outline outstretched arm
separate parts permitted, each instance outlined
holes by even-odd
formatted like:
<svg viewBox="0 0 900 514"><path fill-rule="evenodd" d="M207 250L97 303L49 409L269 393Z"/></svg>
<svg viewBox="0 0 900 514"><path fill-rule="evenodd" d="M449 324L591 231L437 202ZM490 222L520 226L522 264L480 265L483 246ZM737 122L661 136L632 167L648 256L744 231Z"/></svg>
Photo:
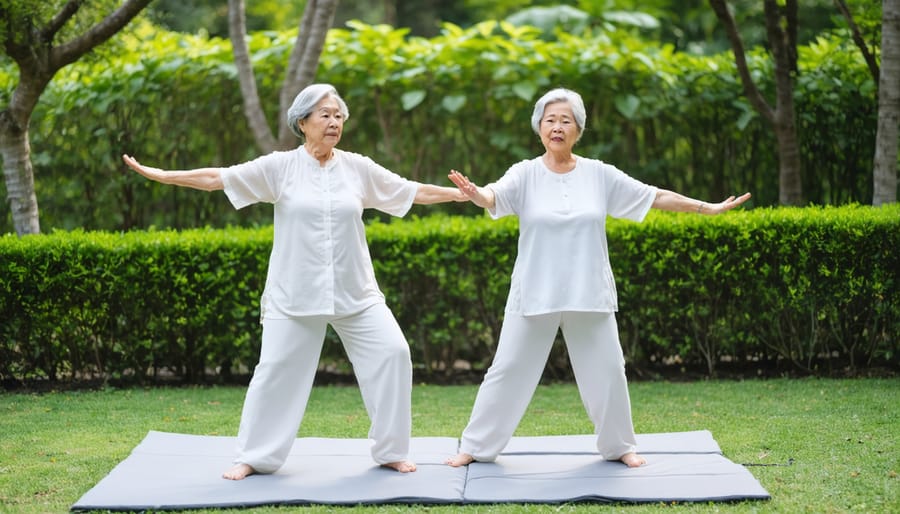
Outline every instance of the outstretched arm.
<svg viewBox="0 0 900 514"><path fill-rule="evenodd" d="M751 197L751 193L747 192L739 197L731 196L719 203L709 203L689 198L683 195L668 190L660 189L657 193L651 208L675 212L694 212L700 214L714 215L723 213L736 207L742 204Z"/></svg>
<svg viewBox="0 0 900 514"><path fill-rule="evenodd" d="M487 188L478 187L462 174L455 170L451 170L448 177L469 200L480 207L487 209L492 209L496 206L495 196L492 190Z"/></svg>
<svg viewBox="0 0 900 514"><path fill-rule="evenodd" d="M147 178L161 183L209 191L216 191L224 189L220 168L201 168L193 170L179 171L165 171L161 169L140 164L136 159L128 155L123 155L123 161L136 172Z"/></svg>
<svg viewBox="0 0 900 514"><path fill-rule="evenodd" d="M463 202L469 199L456 188L450 187L445 187L428 184L423 184L419 183L417 191L413 203L425 205L455 201L456 202Z"/></svg>

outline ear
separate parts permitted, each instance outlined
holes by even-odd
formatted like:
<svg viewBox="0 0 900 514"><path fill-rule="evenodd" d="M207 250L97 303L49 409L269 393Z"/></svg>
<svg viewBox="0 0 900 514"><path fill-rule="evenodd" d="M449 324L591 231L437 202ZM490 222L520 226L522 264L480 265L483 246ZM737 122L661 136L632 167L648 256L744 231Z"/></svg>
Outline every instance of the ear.
<svg viewBox="0 0 900 514"><path fill-rule="evenodd" d="M303 134L305 134L304 128L305 122L305 118L302 118L297 120L297 127L299 131Z"/></svg>

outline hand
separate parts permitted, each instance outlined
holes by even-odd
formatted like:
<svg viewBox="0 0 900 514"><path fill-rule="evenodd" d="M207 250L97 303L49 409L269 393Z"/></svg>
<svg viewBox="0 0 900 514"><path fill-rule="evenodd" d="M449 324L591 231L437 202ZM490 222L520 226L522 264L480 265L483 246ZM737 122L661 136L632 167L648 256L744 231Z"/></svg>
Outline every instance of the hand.
<svg viewBox="0 0 900 514"><path fill-rule="evenodd" d="M704 204L702 211L702 213L715 214L720 214L737 207L744 203L751 197L751 193L747 192L739 197L731 196L722 202L715 204Z"/></svg>
<svg viewBox="0 0 900 514"><path fill-rule="evenodd" d="M161 176L165 173L161 169L145 166L141 164L133 157L126 154L123 154L122 158L126 165L145 177L152 180L159 181Z"/></svg>
<svg viewBox="0 0 900 514"><path fill-rule="evenodd" d="M455 170L451 170L448 176L466 198L476 205L486 209L493 209L495 204L495 198L491 189L482 189L477 186L462 174Z"/></svg>
<svg viewBox="0 0 900 514"><path fill-rule="evenodd" d="M467 198L474 201L479 195L477 186L468 179L467 177L455 170L452 170L448 175L449 178Z"/></svg>

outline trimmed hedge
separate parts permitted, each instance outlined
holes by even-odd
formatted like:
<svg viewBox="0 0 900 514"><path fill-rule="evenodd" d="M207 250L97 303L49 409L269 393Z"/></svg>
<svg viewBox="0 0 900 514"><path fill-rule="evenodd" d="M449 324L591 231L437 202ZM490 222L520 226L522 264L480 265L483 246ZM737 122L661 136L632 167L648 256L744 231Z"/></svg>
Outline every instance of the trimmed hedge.
<svg viewBox="0 0 900 514"><path fill-rule="evenodd" d="M900 365L896 338L900 330L900 205L882 207L771 208L740 211L713 218L654 211L643 224L609 220L609 244L619 291L622 342L630 368L644 373L671 362L712 375L734 363L807 374L832 375ZM247 373L256 362L259 342L258 301L264 281L272 234L270 227L120 233L58 232L44 236L0 237L0 379L13 380L133 379L152 382L172 375L187 382L202 382ZM419 376L437 379L462 361L482 370L490 361L500 325L516 249L517 223L513 217L493 222L486 217L440 216L368 224L368 235L378 280L410 343ZM322 357L323 368L345 367L343 350L331 332ZM557 378L570 378L561 344L549 364Z"/></svg>

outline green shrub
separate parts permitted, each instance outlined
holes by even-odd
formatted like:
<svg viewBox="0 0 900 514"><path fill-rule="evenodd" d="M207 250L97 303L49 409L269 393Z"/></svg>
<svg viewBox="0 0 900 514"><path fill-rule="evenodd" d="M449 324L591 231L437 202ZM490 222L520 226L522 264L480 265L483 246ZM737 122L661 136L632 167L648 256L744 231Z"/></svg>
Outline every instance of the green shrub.
<svg viewBox="0 0 900 514"><path fill-rule="evenodd" d="M315 80L334 83L351 108L340 147L364 154L410 179L445 184L449 168L461 170L478 183L491 182L513 163L543 151L528 122L536 97L552 87L563 86L579 91L585 99L589 122L575 152L615 164L640 180L700 198L722 198L738 190L753 190L755 206L766 206L778 203L777 159L772 131L745 100L730 52L712 56L695 56L621 32L600 32L545 41L535 29L486 22L467 29L446 25L441 35L428 39L407 37L406 30L358 23L329 32ZM217 197L150 184L124 167L119 156L127 152L147 163L169 169L232 164L259 154L248 131L229 41L173 34L141 25L123 39L122 53L69 66L50 83L32 117L31 133L37 192L43 228L109 230L266 224L271 212L256 208L237 213ZM796 94L806 200L815 204L870 203L877 101L874 82L853 43L845 39L823 38L801 49ZM272 125L284 123L277 109L278 91L295 34L264 32L248 38L263 106ZM749 52L749 64L766 98L774 98L769 58L758 48ZM0 98L12 91L14 72L0 72ZM8 214L0 217L0 233L13 230ZM433 207L460 214L456 206Z"/></svg>
<svg viewBox="0 0 900 514"><path fill-rule="evenodd" d="M898 367L897 335L900 330L900 205L885 207L774 208L739 211L716 217L652 212L642 224L610 219L608 229L611 258L619 292L621 341L630 367L650 373L671 361L713 377L724 365L821 375L859 373L882 366ZM137 232L121 234L76 231L24 237L4 236L0 245L0 379L130 378L150 381L171 375L189 382L216 380L253 369L259 349L258 310L273 233L268 228ZM516 250L517 220L437 215L388 223L373 221L367 231L377 278L411 346L414 363L420 376L438 378L463 361L480 370L489 365L499 331ZM549 364L556 378L569 378L563 350L557 347ZM339 344L326 344L322 366L341 365L345 360Z"/></svg>

